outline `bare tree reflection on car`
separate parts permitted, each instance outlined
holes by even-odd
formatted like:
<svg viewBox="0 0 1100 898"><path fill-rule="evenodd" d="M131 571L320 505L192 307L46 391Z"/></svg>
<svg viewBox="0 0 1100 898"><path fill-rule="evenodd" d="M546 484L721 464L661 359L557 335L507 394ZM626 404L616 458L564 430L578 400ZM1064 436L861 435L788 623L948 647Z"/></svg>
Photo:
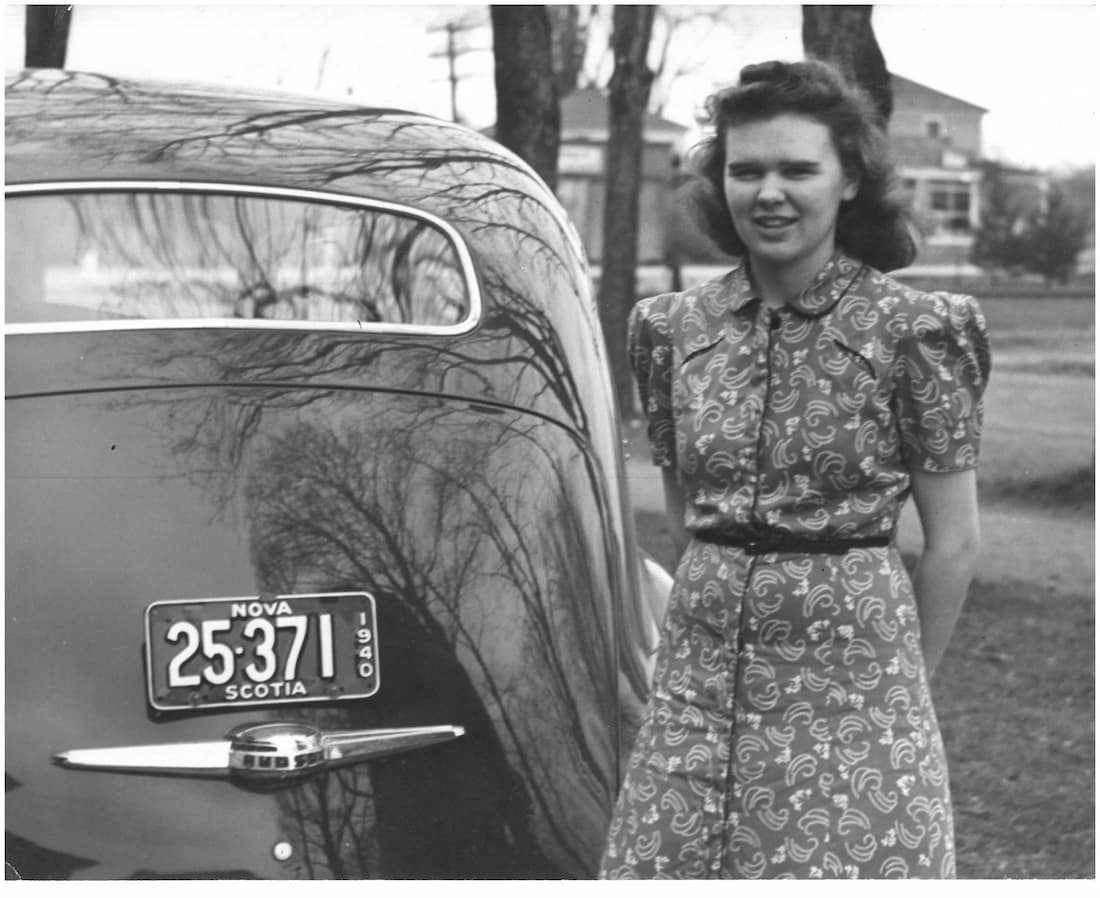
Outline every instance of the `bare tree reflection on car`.
<svg viewBox="0 0 1100 898"><path fill-rule="evenodd" d="M613 399L582 251L557 202L523 164L477 133L409 113L42 71L8 82L8 234L15 234L8 273L8 500L24 535L9 551L8 601L19 630L8 629L8 704L26 723L8 744L8 771L30 786L14 791L6 819L21 837L93 861L79 876L207 875L234 869L272 878L515 878L592 876L619 777L620 756L644 693L654 611L638 581L653 593L633 544ZM252 632L280 633L277 615L292 607L305 641L314 640L312 595L332 603L353 595L378 613L370 637L381 688L349 699L248 685L241 670L293 672L284 643L248 641L234 621L208 618L232 596L260 617ZM138 760L248 734L250 752L276 751L265 725L293 735L450 730L445 743L408 742L399 753L341 764L202 780L182 768L159 776ZM166 602L223 641L164 652L157 629L140 624ZM180 704L157 705L150 673L168 659L189 684L206 663L232 691L197 688ZM141 824L140 854L87 819L122 813ZM33 632L46 641L35 654L20 634ZM247 663L259 651L278 651L271 664Z"/></svg>

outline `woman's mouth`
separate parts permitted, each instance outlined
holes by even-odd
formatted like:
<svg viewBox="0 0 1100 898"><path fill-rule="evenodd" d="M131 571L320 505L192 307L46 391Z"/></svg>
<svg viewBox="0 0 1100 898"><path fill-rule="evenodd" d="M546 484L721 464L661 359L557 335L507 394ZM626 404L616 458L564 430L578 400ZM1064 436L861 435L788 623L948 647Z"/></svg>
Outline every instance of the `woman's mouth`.
<svg viewBox="0 0 1100 898"><path fill-rule="evenodd" d="M793 217L772 215L766 216L758 216L753 218L753 223L759 228L766 231L780 230L795 223L797 219Z"/></svg>

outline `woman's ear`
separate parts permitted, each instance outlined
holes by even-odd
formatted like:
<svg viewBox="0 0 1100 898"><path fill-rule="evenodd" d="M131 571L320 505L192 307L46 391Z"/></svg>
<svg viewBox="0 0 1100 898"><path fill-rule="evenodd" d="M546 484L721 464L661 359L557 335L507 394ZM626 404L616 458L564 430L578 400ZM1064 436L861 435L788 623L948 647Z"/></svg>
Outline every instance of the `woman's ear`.
<svg viewBox="0 0 1100 898"><path fill-rule="evenodd" d="M844 185L842 190L841 197L842 201L852 201L858 194L860 186L860 181L858 177L846 176Z"/></svg>

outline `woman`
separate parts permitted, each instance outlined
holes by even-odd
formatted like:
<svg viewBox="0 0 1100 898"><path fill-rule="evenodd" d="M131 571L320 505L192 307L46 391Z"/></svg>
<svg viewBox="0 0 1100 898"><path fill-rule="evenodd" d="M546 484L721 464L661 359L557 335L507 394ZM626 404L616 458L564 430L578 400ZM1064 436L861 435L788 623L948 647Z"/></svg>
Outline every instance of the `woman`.
<svg viewBox="0 0 1100 898"><path fill-rule="evenodd" d="M703 219L716 243L743 260L732 272L696 288L641 301L632 312L629 344L656 464L662 466L668 510L681 558L658 651L654 687L613 818L601 871L603 877L950 877L954 875L953 827L945 757L927 686L961 609L979 542L975 478L983 391L990 366L984 320L973 298L914 291L879 272L909 265L916 250L884 141L869 101L823 62L749 65L736 86L718 93L707 104L715 130L698 155ZM911 581L893 542L899 512L911 491L924 530L924 548Z"/></svg>

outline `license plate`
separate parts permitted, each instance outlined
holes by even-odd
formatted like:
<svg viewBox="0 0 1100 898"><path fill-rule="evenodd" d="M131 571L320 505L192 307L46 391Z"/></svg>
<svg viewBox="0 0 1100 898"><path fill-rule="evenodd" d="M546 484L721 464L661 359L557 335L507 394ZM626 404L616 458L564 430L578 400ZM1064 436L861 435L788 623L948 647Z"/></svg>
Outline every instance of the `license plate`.
<svg viewBox="0 0 1100 898"><path fill-rule="evenodd" d="M159 601L147 606L145 613L146 656L149 702L157 710L188 710L278 703L352 699L372 696L380 685L375 599L367 592L278 596Z"/></svg>

